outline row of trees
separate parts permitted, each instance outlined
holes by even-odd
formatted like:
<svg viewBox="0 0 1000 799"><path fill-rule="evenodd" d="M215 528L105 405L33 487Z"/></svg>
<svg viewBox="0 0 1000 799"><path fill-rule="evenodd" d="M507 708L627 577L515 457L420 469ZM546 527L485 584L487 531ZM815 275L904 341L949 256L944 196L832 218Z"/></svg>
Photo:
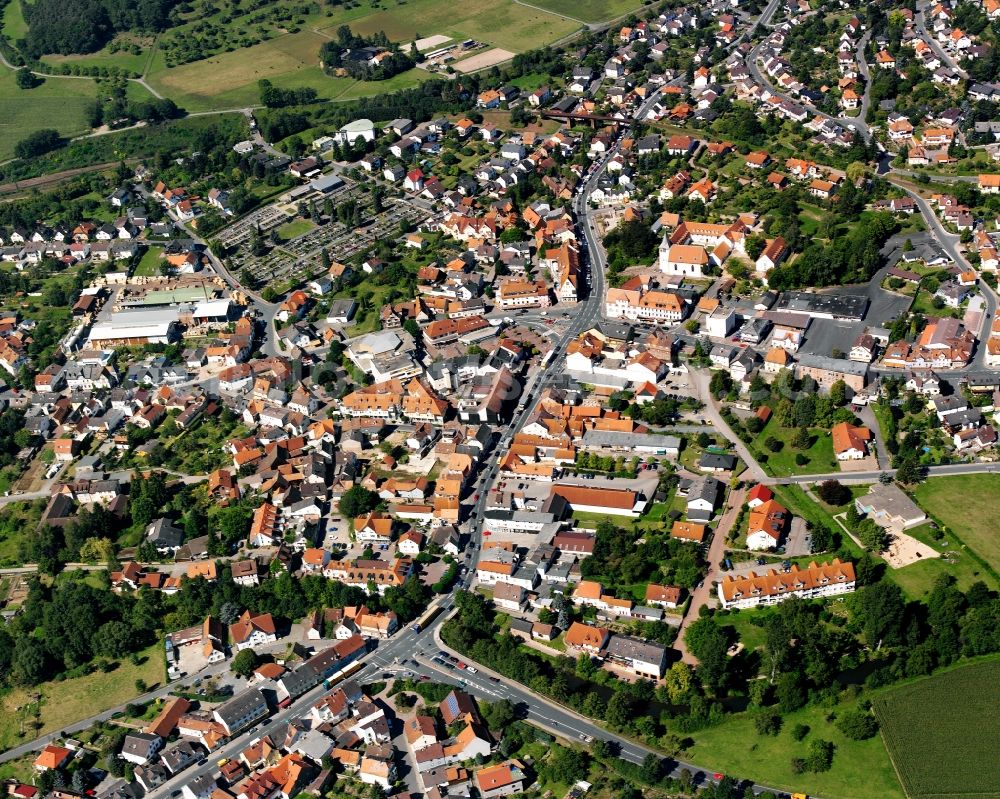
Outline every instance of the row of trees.
<svg viewBox="0 0 1000 799"><path fill-rule="evenodd" d="M226 624L232 623L246 607L256 614L265 612L286 623L304 617L310 610L366 603L370 608L395 611L404 623L416 618L425 608L432 595L419 579L411 579L402 587L389 588L383 596L312 574L299 579L284 571L258 586L246 587L233 583L229 566L223 565L218 582L183 578L181 591L171 596L150 589L123 595L111 592L106 571L100 588L90 584L81 572L48 586L40 580L32 580L22 614L0 631L0 680L12 684L35 685L60 675L80 674L95 667L101 659L111 661L133 654L149 646L162 632L199 624L210 613Z"/></svg>

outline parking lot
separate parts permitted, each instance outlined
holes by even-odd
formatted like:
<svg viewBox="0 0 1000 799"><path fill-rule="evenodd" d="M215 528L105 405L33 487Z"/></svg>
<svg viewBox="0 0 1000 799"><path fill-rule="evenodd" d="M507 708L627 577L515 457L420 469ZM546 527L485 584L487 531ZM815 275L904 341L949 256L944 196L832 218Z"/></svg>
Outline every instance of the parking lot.
<svg viewBox="0 0 1000 799"><path fill-rule="evenodd" d="M864 320L859 322L820 319L814 319L806 332L806 340L800 352L811 354L829 356L835 349L848 354L855 339L869 327L888 327L894 319L908 310L913 298L895 294L880 288L887 269L883 269L867 284L835 287L822 292L833 294L864 295L869 299L869 306Z"/></svg>

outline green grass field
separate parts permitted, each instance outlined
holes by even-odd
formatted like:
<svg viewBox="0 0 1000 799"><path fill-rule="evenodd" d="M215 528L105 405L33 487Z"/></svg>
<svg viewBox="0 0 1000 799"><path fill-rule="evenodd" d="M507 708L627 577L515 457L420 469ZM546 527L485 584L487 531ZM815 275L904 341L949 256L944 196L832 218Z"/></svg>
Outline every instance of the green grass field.
<svg viewBox="0 0 1000 799"><path fill-rule="evenodd" d="M751 717L744 712L719 725L694 733L695 745L684 753L685 759L697 763L712 763L714 769L784 790L840 799L903 799L903 794L884 746L878 736L865 741L851 741L826 720L832 708L813 706L785 715L782 729L776 737L756 734ZM833 742L836 748L831 770L824 773L793 774L790 759L804 756L812 737ZM790 730L797 724L808 724L811 733L801 742L794 742ZM851 704L839 705L835 710L846 710Z"/></svg>
<svg viewBox="0 0 1000 799"><path fill-rule="evenodd" d="M161 247L149 247L144 253L134 272L134 276L146 276L144 277L156 276L160 274L160 257L163 251Z"/></svg>
<svg viewBox="0 0 1000 799"><path fill-rule="evenodd" d="M135 680L142 679L151 687L164 681L163 644L158 642L139 654L145 660L137 667L128 660L121 661L116 669L107 673L100 671L81 677L60 681L51 681L29 691L20 688L12 690L0 697L0 749L6 749L46 733L59 730L65 725L127 702L136 697ZM34 713L25 717L24 711L18 710L33 702L36 689L42 695L41 706L36 728ZM24 719L25 738L18 736Z"/></svg>
<svg viewBox="0 0 1000 799"><path fill-rule="evenodd" d="M145 38L129 34L121 34L115 38L113 43L94 53L75 55L65 55L51 54L43 56L42 60L45 65L58 66L65 64L93 67L116 68L140 74L144 71L154 41L152 37ZM115 52L111 51L113 46L122 44L130 45L135 44L140 48L140 52L136 54L120 48Z"/></svg>
<svg viewBox="0 0 1000 799"><path fill-rule="evenodd" d="M45 128L54 128L67 138L88 132L87 110L97 94L96 82L88 79L48 78L41 85L29 90L18 89L13 71L0 68L0 161L13 157L15 144L32 132Z"/></svg>
<svg viewBox="0 0 1000 799"><path fill-rule="evenodd" d="M315 224L307 219L297 219L278 227L277 231L279 235L285 242L303 235L315 228Z"/></svg>
<svg viewBox="0 0 1000 799"><path fill-rule="evenodd" d="M995 569L1000 569L1000 538L997 520L1000 516L1000 475L988 474L971 474L959 476L934 477L917 486L914 492L917 501L926 512L948 527L965 544Z"/></svg>
<svg viewBox="0 0 1000 799"><path fill-rule="evenodd" d="M807 450L797 450L790 444L796 432L794 428L782 428L773 417L749 446L769 474L776 476L786 476L796 474L826 473L836 471L837 467L832 448L832 440L827 430L819 428L811 428L812 442ZM768 438L773 438L783 443L782 449L776 453L770 452L762 443ZM795 456L800 453L806 456L808 462L802 466L796 465Z"/></svg>
<svg viewBox="0 0 1000 799"><path fill-rule="evenodd" d="M2 30L4 35L11 41L16 41L24 37L27 32L28 28L27 24L24 18L20 0L10 0L5 7L2 18Z"/></svg>
<svg viewBox="0 0 1000 799"><path fill-rule="evenodd" d="M631 0L533 0L532 5L585 22L604 22L625 15L642 7L642 4Z"/></svg>
<svg viewBox="0 0 1000 799"><path fill-rule="evenodd" d="M266 78L280 88L312 87L325 100L349 100L406 88L433 76L416 68L386 81L368 82L325 76L319 65L319 48L346 22L356 34L369 35L382 31L391 39L408 43L418 36L444 34L456 39L472 38L519 53L571 34L579 25L555 15L516 4L511 0L471 0L458 6L438 0L410 0L387 9L373 9L367 2L348 10L338 9L326 16L311 16L299 32L281 34L267 41L168 69L163 53L157 49L150 62L147 78L149 84L190 112L241 107L259 103L258 81ZM183 27L174 29L172 36L184 31Z"/></svg>
<svg viewBox="0 0 1000 799"><path fill-rule="evenodd" d="M1000 771L996 767L996 741L992 731L1000 704L1000 661L994 659L964 666L889 691L876 700L875 705L885 743L908 796L912 799L957 799L961 797L987 797L1000 795Z"/></svg>

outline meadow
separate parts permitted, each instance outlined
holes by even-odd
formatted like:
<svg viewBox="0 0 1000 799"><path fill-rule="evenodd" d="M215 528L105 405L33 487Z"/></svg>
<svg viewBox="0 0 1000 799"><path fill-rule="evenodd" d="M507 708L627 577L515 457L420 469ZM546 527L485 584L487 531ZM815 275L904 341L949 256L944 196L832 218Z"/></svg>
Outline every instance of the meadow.
<svg viewBox="0 0 1000 799"><path fill-rule="evenodd" d="M129 701L137 696L136 680L141 679L149 686L162 684L165 674L162 643L156 643L138 654L139 665L134 664L128 659L120 661L112 671L104 672L99 669L88 675L44 683L36 689L16 688L0 696L0 749L5 749L47 733L57 731L67 725Z"/></svg>
<svg viewBox="0 0 1000 799"><path fill-rule="evenodd" d="M87 112L97 95L97 83L88 79L51 78L32 89L24 90L17 88L13 71L0 68L0 161L13 157L15 144L29 134L43 128L55 128L62 136L70 137L85 133L89 130Z"/></svg>
<svg viewBox="0 0 1000 799"><path fill-rule="evenodd" d="M85 55L43 57L46 63L121 69L144 76L152 88L192 113L244 107L259 104L257 82L266 78L280 88L313 87L321 100L348 100L414 86L432 75L417 68L382 82L368 82L327 76L319 66L319 48L346 23L358 34L371 35L383 30L390 39L406 43L418 38L440 34L454 40L475 39L487 46L521 53L577 32L582 21L610 18L642 6L635 0L586 0L575 14L562 7L566 0L548 0L535 7L504 0L472 0L458 5L442 0L363 0L348 7L311 6L307 13L298 14L302 6L279 0L297 11L293 22L280 26L270 23L252 23L242 16L223 24L220 11L212 7L206 16L197 2L185 22L154 40L122 36L98 52ZM224 46L203 49L205 57L170 67L165 51L176 41L198 42L206 24L217 34L222 28L234 32ZM13 40L23 35L25 27L18 0L7 5L2 21L4 33ZM79 132L80 103L69 102L55 126L62 131ZM260 26L264 41L246 46L251 40L240 31ZM60 85L59 96L74 98L74 92ZM52 115L44 109L35 113L41 119ZM89 89L77 88L76 93L94 93L92 83ZM29 125L17 123L19 130L28 130Z"/></svg>
<svg viewBox="0 0 1000 799"><path fill-rule="evenodd" d="M903 799L903 794L884 746L877 736L864 741L853 741L844 736L830 720L831 713L848 709L853 703L847 702L834 708L811 706L784 715L782 728L776 736L762 736L755 731L751 713L740 713L721 724L693 733L695 744L684 752L685 759L698 763L710 763L721 772L736 775L787 791L847 799ZM791 765L792 758L803 756L813 737L832 742L836 746L832 767L828 772L795 774ZM809 726L809 732L805 740L796 743L790 731L798 724Z"/></svg>
<svg viewBox="0 0 1000 799"><path fill-rule="evenodd" d="M882 728L882 735L904 789L911 799L952 799L1000 795L1000 771L996 767L996 743L992 731L1000 701L1000 661L993 659L964 666L890 690L875 700L875 709Z"/></svg>
<svg viewBox="0 0 1000 799"><path fill-rule="evenodd" d="M1000 475L990 474L971 474L958 476L932 477L916 487L913 493L920 506L940 523L944 524L953 535L946 536L952 540L956 535L963 544L988 563L993 570L1000 570L1000 538L997 534L997 520L1000 516Z"/></svg>

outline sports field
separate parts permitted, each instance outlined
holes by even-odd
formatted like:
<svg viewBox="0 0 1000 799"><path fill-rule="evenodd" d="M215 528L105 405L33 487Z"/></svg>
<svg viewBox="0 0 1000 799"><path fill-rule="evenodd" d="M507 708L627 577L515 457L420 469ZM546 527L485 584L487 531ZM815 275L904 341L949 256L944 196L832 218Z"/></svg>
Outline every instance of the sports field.
<svg viewBox="0 0 1000 799"><path fill-rule="evenodd" d="M997 747L994 729L1000 707L1000 661L995 659L964 666L891 690L876 700L875 707L882 729L882 736L907 795L912 799L983 799L1000 795L1000 771L997 767Z"/></svg>

